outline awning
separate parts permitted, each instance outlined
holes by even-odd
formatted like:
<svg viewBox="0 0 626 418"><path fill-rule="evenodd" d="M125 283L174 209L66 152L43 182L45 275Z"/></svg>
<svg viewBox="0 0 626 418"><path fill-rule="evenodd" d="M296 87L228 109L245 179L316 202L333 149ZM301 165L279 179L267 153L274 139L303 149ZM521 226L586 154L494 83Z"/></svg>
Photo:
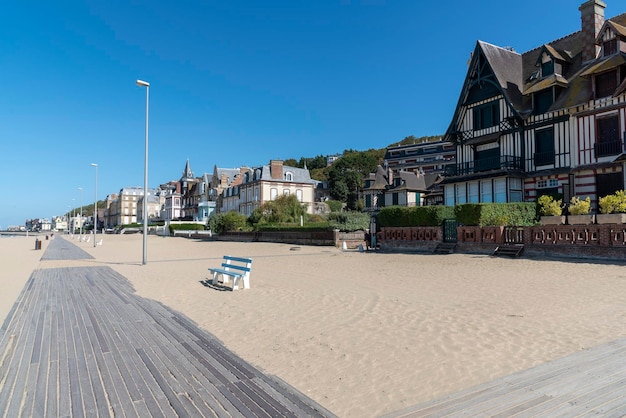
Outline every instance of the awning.
<svg viewBox="0 0 626 418"><path fill-rule="evenodd" d="M472 146L484 144L497 141L500 138L501 134L500 132L496 132L494 133L472 138L468 140L463 144Z"/></svg>

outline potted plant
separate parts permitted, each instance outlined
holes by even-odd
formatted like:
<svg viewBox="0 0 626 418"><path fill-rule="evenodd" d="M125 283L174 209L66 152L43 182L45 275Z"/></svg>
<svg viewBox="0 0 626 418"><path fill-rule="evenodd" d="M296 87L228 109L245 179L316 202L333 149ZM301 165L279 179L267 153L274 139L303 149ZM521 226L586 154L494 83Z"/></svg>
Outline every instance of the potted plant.
<svg viewBox="0 0 626 418"><path fill-rule="evenodd" d="M573 225L588 225L594 223L594 214L589 214L591 207L590 196L583 200L576 196L575 196L570 199L569 209L568 224Z"/></svg>
<svg viewBox="0 0 626 418"><path fill-rule="evenodd" d="M599 198L599 204L600 214L596 215L597 224L615 224L626 223L626 193L623 189L613 194Z"/></svg>
<svg viewBox="0 0 626 418"><path fill-rule="evenodd" d="M555 200L552 196L548 195L542 195L538 200L539 210L541 215L540 220L542 225L556 225L565 224L565 216L562 215L562 200Z"/></svg>

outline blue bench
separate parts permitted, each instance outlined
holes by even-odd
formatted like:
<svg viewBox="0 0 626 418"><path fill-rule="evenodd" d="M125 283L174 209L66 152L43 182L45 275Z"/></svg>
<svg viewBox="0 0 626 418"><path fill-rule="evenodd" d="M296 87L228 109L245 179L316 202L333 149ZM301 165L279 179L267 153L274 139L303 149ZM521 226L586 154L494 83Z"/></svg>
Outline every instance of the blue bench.
<svg viewBox="0 0 626 418"><path fill-rule="evenodd" d="M250 284L249 280L251 271L252 259L236 257L225 255L220 268L211 268L207 269L213 274L212 285L218 285L220 276L223 284L229 283L229 278L233 278L232 290L238 290L240 282L243 282L243 289L250 289Z"/></svg>

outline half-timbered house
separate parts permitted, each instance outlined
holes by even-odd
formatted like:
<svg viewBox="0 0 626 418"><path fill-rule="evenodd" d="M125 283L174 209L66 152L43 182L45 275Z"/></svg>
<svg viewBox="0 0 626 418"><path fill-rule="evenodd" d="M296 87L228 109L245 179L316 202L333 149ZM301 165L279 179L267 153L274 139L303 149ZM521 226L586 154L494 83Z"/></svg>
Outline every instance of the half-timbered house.
<svg viewBox="0 0 626 418"><path fill-rule="evenodd" d="M589 0L580 5L582 27L580 31L540 46L523 54L478 40L472 54L467 73L453 117L444 139L456 145L457 160L443 182L445 205L472 202L502 202L533 201L543 194L559 194L567 201L571 196L590 197L596 208L598 198L624 188L626 119L626 14L605 20L604 15L606 4L600 0Z"/></svg>

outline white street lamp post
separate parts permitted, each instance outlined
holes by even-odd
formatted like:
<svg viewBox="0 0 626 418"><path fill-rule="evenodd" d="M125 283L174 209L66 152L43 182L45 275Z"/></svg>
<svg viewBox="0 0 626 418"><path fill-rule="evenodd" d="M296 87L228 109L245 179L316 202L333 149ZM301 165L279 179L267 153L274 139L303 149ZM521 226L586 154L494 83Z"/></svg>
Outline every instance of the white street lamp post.
<svg viewBox="0 0 626 418"><path fill-rule="evenodd" d="M145 130L145 143L144 166L144 183L143 206L143 255L142 264L147 265L147 255L148 215L147 207L148 199L148 137L149 93L149 88L150 84L148 82L141 80L136 80L136 84L141 87L146 87L146 107Z"/></svg>
<svg viewBox="0 0 626 418"><path fill-rule="evenodd" d="M95 186L94 202L93 221L94 224L93 229L94 233L93 234L94 241L93 246L96 247L97 223L97 209L98 211L97 203L97 199L98 177L98 164L94 163L90 163L92 164L90 165L96 167Z"/></svg>
<svg viewBox="0 0 626 418"><path fill-rule="evenodd" d="M72 239L74 238L73 236L75 232L75 198L72 198L73 203L72 206L73 206L72 213Z"/></svg>
<svg viewBox="0 0 626 418"><path fill-rule="evenodd" d="M78 189L80 192L80 206L81 204L80 212L79 231L80 231L79 236L82 240L82 230L83 222L82 224L83 214L82 195L82 190L83 190L80 186Z"/></svg>

